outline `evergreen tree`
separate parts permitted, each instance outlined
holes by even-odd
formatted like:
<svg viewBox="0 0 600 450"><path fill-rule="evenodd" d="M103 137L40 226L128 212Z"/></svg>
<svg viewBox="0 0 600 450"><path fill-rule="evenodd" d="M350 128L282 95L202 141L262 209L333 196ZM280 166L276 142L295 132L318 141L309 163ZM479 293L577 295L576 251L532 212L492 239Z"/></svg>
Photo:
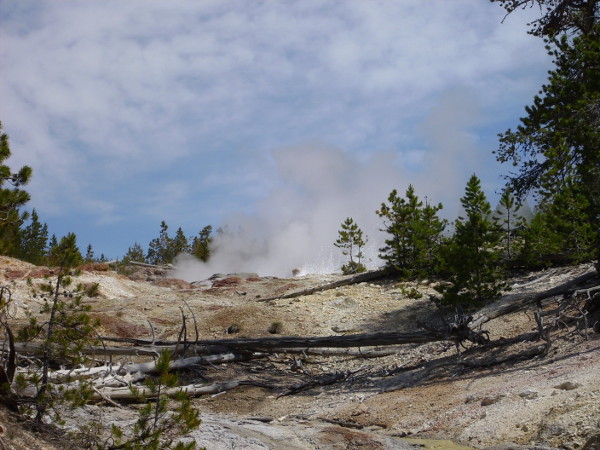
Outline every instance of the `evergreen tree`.
<svg viewBox="0 0 600 450"><path fill-rule="evenodd" d="M561 192L556 194L551 200L543 202L539 205L537 214L523 233L523 247L519 254L519 259L523 264L533 267L543 267L555 264L577 263L594 258L594 245L598 232L588 220L585 212L588 206L587 198L578 188L578 184L568 184Z"/></svg>
<svg viewBox="0 0 600 450"><path fill-rule="evenodd" d="M503 237L501 241L501 245L505 252L505 257L509 262L515 257L515 240L517 233L525 227L526 223L525 218L519 214L519 208L514 197L509 189L505 189L500 199L499 204L495 212L494 219L498 225L503 229Z"/></svg>
<svg viewBox="0 0 600 450"><path fill-rule="evenodd" d="M442 253L442 262L445 273L450 283L441 285L438 289L443 295L442 303L467 306L477 305L500 296L501 290L505 288L504 275L499 265L500 257L498 246L502 237L502 229L491 221L491 208L480 186L480 180L474 174L467 183L465 194L461 201L467 217L459 217L455 224L455 233Z"/></svg>
<svg viewBox="0 0 600 450"><path fill-rule="evenodd" d="M181 227L179 227L174 238L171 243L169 251L170 255L172 255L171 262L175 256L181 253L190 253L191 249L186 236Z"/></svg>
<svg viewBox="0 0 600 450"><path fill-rule="evenodd" d="M46 248L48 240L48 228L46 223L42 224L39 220L39 217L35 209L31 212L31 221L27 226L22 229L21 238L21 249L19 255L20 258L33 264L41 265L45 263L46 255Z"/></svg>
<svg viewBox="0 0 600 450"><path fill-rule="evenodd" d="M419 200L415 193L413 186L409 185L406 194L406 199L399 197L397 191L393 189L388 198L389 205L384 202L376 213L383 219L385 228L381 231L387 232L390 236L385 242L385 246L380 249L380 257L386 262L386 266L398 271L406 278L422 277L434 272L437 252L441 239L441 235L446 225L446 220L440 220L437 214L442 208L442 204L423 206L423 202Z"/></svg>
<svg viewBox="0 0 600 450"><path fill-rule="evenodd" d="M192 254L200 260L204 262L208 261L210 257L210 246L213 240L212 235L212 226L208 225L201 230L198 235L193 238L192 249Z"/></svg>
<svg viewBox="0 0 600 450"><path fill-rule="evenodd" d="M49 265L59 267L67 267L71 268L83 264L83 258L77 245L75 233L68 233L66 236L62 237L60 241L57 245L53 245L49 257ZM55 240L54 234L53 236Z"/></svg>
<svg viewBox="0 0 600 450"><path fill-rule="evenodd" d="M58 242L57 238L55 234L53 234L50 239L48 243L47 251L45 260L45 264L50 265L50 260L52 255L56 253L56 249L58 246Z"/></svg>
<svg viewBox="0 0 600 450"><path fill-rule="evenodd" d="M85 259L84 257L85 262L89 263L94 261L94 253L93 248L91 244L88 244L88 246L86 250L86 254Z"/></svg>
<svg viewBox="0 0 600 450"><path fill-rule="evenodd" d="M143 249L140 244L136 242L133 246L129 247L126 253L123 258L123 263L128 263L133 261L136 262L142 262L142 263L146 262Z"/></svg>
<svg viewBox="0 0 600 450"><path fill-rule="evenodd" d="M339 236L334 245L342 250L343 255L349 257L349 261L340 268L345 275L365 272L366 268L362 262L362 258L364 257L362 250L366 243L366 240L363 236L363 232L354 221L352 218L348 217L341 225L341 230L337 231Z"/></svg>
<svg viewBox="0 0 600 450"><path fill-rule="evenodd" d="M173 244L172 245L173 240L168 233L168 226L164 220L160 224L161 229L158 238L153 239L149 244L148 252L146 258L149 263L157 265L171 263L175 255L172 254Z"/></svg>
<svg viewBox="0 0 600 450"><path fill-rule="evenodd" d="M30 197L27 192L18 187L27 184L31 176L32 170L27 166L22 167L18 173L12 173L10 167L4 164L5 160L11 156L8 136L2 132L2 124L0 121L0 254L12 256L17 256L21 249L21 244L20 240L21 236L20 229L24 222L28 216L19 212L19 208L29 201ZM3 187L7 185L12 185L12 187Z"/></svg>
<svg viewBox="0 0 600 450"><path fill-rule="evenodd" d="M534 20L529 24L533 27L529 32L530 34L541 37L552 37L564 33L570 33L586 35L592 31L600 16L600 0L489 0L492 2L499 3L509 14L515 11L531 6L537 5L542 16L538 19Z"/></svg>
<svg viewBox="0 0 600 450"><path fill-rule="evenodd" d="M571 39L565 36L550 39L549 51L554 58L555 69L549 72L549 80L542 88L539 95L534 98L533 105L526 108L527 115L521 119L521 123L516 130L509 130L500 135L500 146L497 152L497 159L501 162L510 162L517 170L508 176L509 186L519 200L530 192L536 193L540 204L552 204L555 196L577 184L577 191L586 198L586 209L576 214L590 224L596 235L592 246L600 263L600 204L600 111L600 28L596 22L590 29ZM582 208L584 202L577 202Z"/></svg>

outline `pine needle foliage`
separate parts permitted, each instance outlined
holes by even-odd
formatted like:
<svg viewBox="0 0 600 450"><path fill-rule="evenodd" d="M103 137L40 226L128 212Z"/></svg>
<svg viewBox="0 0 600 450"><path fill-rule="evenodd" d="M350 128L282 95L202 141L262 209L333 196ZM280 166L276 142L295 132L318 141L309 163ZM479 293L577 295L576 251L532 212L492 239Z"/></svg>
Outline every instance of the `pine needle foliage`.
<svg viewBox="0 0 600 450"><path fill-rule="evenodd" d="M382 203L376 214L383 219L384 226L383 230L390 236L385 241L385 245L379 250L381 259L385 261L387 267L400 273L402 277L407 279L420 278L434 274L436 271L438 251L442 239L442 235L447 222L438 217L438 213L442 208L441 203L437 205L423 204L416 194L413 186L409 185L405 198L400 197L397 191L393 190L388 197L388 203Z"/></svg>
<svg viewBox="0 0 600 450"><path fill-rule="evenodd" d="M104 443L98 448L109 449L138 450L160 450L164 449L187 450L192 450L196 448L194 441L186 443L180 441L174 444L174 437L185 435L199 427L201 423L198 410L193 407L190 399L184 391L178 391L174 394L165 394L166 389L174 388L179 385L178 375L169 371L170 359L170 353L165 350L161 354L156 363L157 377L145 380L145 385L149 390L149 394L143 394L132 385L131 390L139 400L145 403L138 411L138 419L134 425L132 435L125 439L125 430L115 424L112 425L111 431L112 437L109 442Z"/></svg>
<svg viewBox="0 0 600 450"><path fill-rule="evenodd" d="M465 307L477 306L499 297L503 289L506 289L505 274L501 267L501 254L499 245L501 241L503 233L502 229L491 220L491 207L482 190L479 178L474 174L469 180L466 187L464 196L460 200L467 217L460 217L455 223L455 233L444 248L442 252L442 269L449 282L441 284L437 289L443 294L442 303L449 305L461 305Z"/></svg>
<svg viewBox="0 0 600 450"><path fill-rule="evenodd" d="M89 315L90 307L82 302L85 291L82 285L72 288L72 277L78 275L74 268L81 263L82 258L77 248L75 235L71 233L62 239L54 249L53 257L59 266L55 281L49 278L40 286L36 286L29 280L33 296L41 298L43 302L41 313L47 319L41 322L29 312L29 323L19 331L18 336L21 341L39 340L42 344L42 356L33 362L32 371L19 373L15 380L18 390L32 387L37 391L32 403L20 398L21 411L34 417L37 422L41 422L47 416L61 424L59 406L66 403L72 407L78 407L91 399L92 389L89 383L79 380L72 380L68 377L60 383L51 382L49 378L50 367L53 362L59 361L68 367L76 367L87 362L88 358L84 355L83 350L86 346L96 344L95 332L98 322Z"/></svg>
<svg viewBox="0 0 600 450"><path fill-rule="evenodd" d="M519 206L509 189L505 189L502 194L497 208L494 215L495 222L502 228L503 234L501 241L501 246L503 249L503 258L508 262L512 261L518 252L518 246L521 241L518 239L518 235L526 226L526 221L524 217L519 214Z"/></svg>
<svg viewBox="0 0 600 450"><path fill-rule="evenodd" d="M20 249L20 228L27 218L27 214L22 214L18 209L30 200L30 195L20 187L29 182L33 170L27 166L23 166L18 172L13 173L10 168L4 163L11 156L11 152L8 135L2 132L2 124L0 121L0 254L11 256L18 256Z"/></svg>
<svg viewBox="0 0 600 450"><path fill-rule="evenodd" d="M529 192L533 192L541 205L554 203L553 197L577 185L576 190L587 199L585 208L577 215L590 224L593 230L600 230L600 25L594 19L584 32L572 38L565 35L548 39L548 52L553 57L555 68L549 72L548 81L534 98L531 106L526 107L526 116L522 118L516 130L508 130L499 136L500 145L496 152L498 161L511 163L514 171L507 176L509 186L518 199L523 199ZM593 245L596 257L600 262L600 233L596 233ZM598 13L598 2L577 2L594 4L594 12Z"/></svg>
<svg viewBox="0 0 600 450"><path fill-rule="evenodd" d="M350 259L341 267L342 273L346 275L360 273L366 271L366 267L362 262L364 256L363 249L366 244L367 240L364 236L362 231L352 218L349 217L341 224L341 228L338 232L338 238L335 242L334 245L342 250L342 254Z"/></svg>

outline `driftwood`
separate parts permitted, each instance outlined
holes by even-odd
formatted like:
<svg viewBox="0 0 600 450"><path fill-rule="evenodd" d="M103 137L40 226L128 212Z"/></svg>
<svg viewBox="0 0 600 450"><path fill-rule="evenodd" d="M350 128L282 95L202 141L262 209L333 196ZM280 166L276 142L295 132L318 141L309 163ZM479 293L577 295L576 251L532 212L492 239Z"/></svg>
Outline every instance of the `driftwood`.
<svg viewBox="0 0 600 450"><path fill-rule="evenodd" d="M282 295L273 297L258 299L255 301L262 302L267 302L279 299L285 299L294 298L307 295L311 295L315 293L333 289L340 287L378 279L388 276L391 274L390 269L380 269L378 270L374 270L354 275L348 278L329 283Z"/></svg>

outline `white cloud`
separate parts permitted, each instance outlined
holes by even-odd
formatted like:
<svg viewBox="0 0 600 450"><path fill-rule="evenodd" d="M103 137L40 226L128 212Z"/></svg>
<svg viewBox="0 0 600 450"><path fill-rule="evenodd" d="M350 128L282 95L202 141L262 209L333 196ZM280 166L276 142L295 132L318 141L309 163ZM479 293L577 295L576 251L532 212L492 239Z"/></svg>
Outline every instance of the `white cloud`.
<svg viewBox="0 0 600 450"><path fill-rule="evenodd" d="M464 88L481 109L482 121L490 121L488 109L501 110L507 102L527 103L547 62L542 43L525 34L528 10L500 24L504 12L499 6L477 0L457 0L449 2L347 0L343 2L319 1L186 1L130 0L126 2L89 0L67 2L7 0L0 3L0 57L4 64L0 76L0 117L12 139L15 164L31 164L36 172L31 187L33 203L41 213L67 216L100 204L97 219L112 221L131 214L167 214L191 218L190 209L215 208L224 216L226 208L252 210L256 199L264 198L279 181L269 180L269 151L311 141L322 142L356 155L350 160L366 162L378 158L378 152L394 152L381 157L415 166L433 155L461 156L459 145L474 146L469 137L455 130L464 124L449 122L446 135L455 149L440 154L444 142L419 136L416 127L437 106L440 94ZM283 172L301 182L339 176L334 164L351 164L343 158L334 162L332 175L320 168L327 162L318 158L302 172ZM451 108L463 108L453 101Z"/></svg>

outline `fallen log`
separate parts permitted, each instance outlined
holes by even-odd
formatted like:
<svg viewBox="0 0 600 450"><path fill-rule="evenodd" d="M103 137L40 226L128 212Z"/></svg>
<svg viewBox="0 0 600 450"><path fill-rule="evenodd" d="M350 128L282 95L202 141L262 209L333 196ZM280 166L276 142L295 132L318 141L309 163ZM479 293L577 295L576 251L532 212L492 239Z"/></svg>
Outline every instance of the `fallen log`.
<svg viewBox="0 0 600 450"><path fill-rule="evenodd" d="M257 299L256 302L267 302L280 299L285 299L294 298L307 295L311 295L315 293L333 289L340 287L378 279L391 275L390 269L378 269L354 275L348 278L329 283L282 295L273 297Z"/></svg>
<svg viewBox="0 0 600 450"><path fill-rule="evenodd" d="M362 358L376 358L394 355L398 354L398 349L390 348L392 349L372 349L368 350L332 349L313 349L291 348L281 348L272 353L283 354L299 354L309 356L342 356Z"/></svg>
<svg viewBox="0 0 600 450"><path fill-rule="evenodd" d="M165 388L161 390L161 395L170 396L182 392L190 396L195 396L215 394L231 390L243 384L241 381L226 381L228 382L216 383L210 385L196 384L171 388ZM104 388L97 388L98 392L95 392L92 397L95 400L105 400L105 397L111 400L125 400L127 399L134 400L140 397L153 398L157 395L149 387L143 386L136 386L137 394L134 394L129 387L120 387L114 388L110 387Z"/></svg>
<svg viewBox="0 0 600 450"><path fill-rule="evenodd" d="M170 361L169 368L172 370L180 370L194 368L200 365L213 364L219 364L231 362L247 361L256 355L250 352L230 352L228 353L215 355L201 356L179 359ZM127 373L137 373L148 374L156 372L156 362L152 361L153 362L125 365L116 372L120 374ZM263 354L259 356L265 356Z"/></svg>
<svg viewBox="0 0 600 450"><path fill-rule="evenodd" d="M576 287L580 286L598 277L598 272L591 271L558 286L536 294L526 296L519 300L502 306L497 309L491 311L478 314L470 324L470 328L475 328L489 321L504 315L522 310L530 305L555 296L568 294L574 291Z"/></svg>
<svg viewBox="0 0 600 450"><path fill-rule="evenodd" d="M208 340L186 341L188 351L192 352L209 348L224 348L232 350L275 351L280 349L293 348L299 349L322 348L375 347L383 346L433 342L452 339L451 335L444 331L425 330L412 332L390 332L368 333L314 337L298 337L294 336L227 339ZM158 349L176 345L175 341L155 341L154 344ZM136 340L137 345L153 345L151 341Z"/></svg>
<svg viewBox="0 0 600 450"><path fill-rule="evenodd" d="M119 356L159 356L163 350L167 350L173 353L177 349L177 344L173 342L165 345L152 345L152 341L143 341L138 346L130 347L89 346L82 349L81 353L88 355ZM42 343L36 342L17 342L14 344L16 352L20 354L39 355L43 354L44 349ZM195 345L193 351L187 352L196 355L211 355L226 352L230 349L222 346L211 346ZM0 340L0 349L5 343L5 341ZM111 338L102 338L102 340L111 340Z"/></svg>
<svg viewBox="0 0 600 450"><path fill-rule="evenodd" d="M131 261L126 264L140 267L157 269L164 270L172 270L173 266L169 264L170 265L156 265L135 261Z"/></svg>

